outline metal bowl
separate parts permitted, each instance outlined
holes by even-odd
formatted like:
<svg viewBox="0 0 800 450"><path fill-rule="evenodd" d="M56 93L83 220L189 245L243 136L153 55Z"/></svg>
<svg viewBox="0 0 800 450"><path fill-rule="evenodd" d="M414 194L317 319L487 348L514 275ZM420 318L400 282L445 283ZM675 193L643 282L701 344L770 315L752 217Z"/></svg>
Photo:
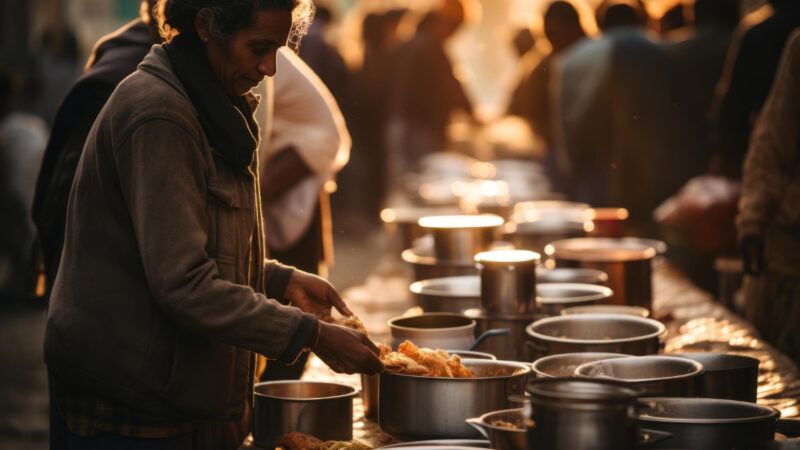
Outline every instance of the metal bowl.
<svg viewBox="0 0 800 450"><path fill-rule="evenodd" d="M560 314L563 309L572 306L584 306L602 302L609 298L613 295L613 291L607 287L590 284L572 283L550 283L537 286L537 304L539 313L546 316L554 316Z"/></svg>
<svg viewBox="0 0 800 450"><path fill-rule="evenodd" d="M475 321L463 315L450 313L425 313L417 316L399 317L392 318L388 322L391 335L391 348L396 349L403 341L408 340L420 347L436 349L447 348L467 350L475 340Z"/></svg>
<svg viewBox="0 0 800 450"><path fill-rule="evenodd" d="M348 441L352 439L353 415L353 399L358 393L357 389L347 385L337 383L288 380L257 383L254 388L253 427L253 437L255 445L270 448L276 445L280 436L286 433L295 431L315 436L322 440Z"/></svg>
<svg viewBox="0 0 800 450"><path fill-rule="evenodd" d="M617 314L628 315L646 318L649 317L650 313L646 308L636 306L622 305L612 305L601 304L597 305L571 306L561 310L561 315L578 314Z"/></svg>
<svg viewBox="0 0 800 450"><path fill-rule="evenodd" d="M703 397L728 399L746 401L755 403L757 398L759 360L755 358L739 355L719 353L685 353L673 355L699 362L706 370L701 376L702 389Z"/></svg>
<svg viewBox="0 0 800 450"><path fill-rule="evenodd" d="M417 281L410 285L409 289L416 297L418 305L426 312L452 312L459 313L465 310L481 307L480 290L480 280L479 276L470 276L448 277Z"/></svg>
<svg viewBox="0 0 800 450"><path fill-rule="evenodd" d="M655 320L625 315L605 314L578 314L552 317L538 320L526 327L526 334L534 359L554 354L582 352L607 352L637 355L657 354L659 347L659 338L665 331L664 325Z"/></svg>
<svg viewBox="0 0 800 450"><path fill-rule="evenodd" d="M476 428L490 440L493 449L506 450L522 450L526 448L526 433L528 417L523 407L511 409L489 412L477 418L470 418L466 421ZM512 427L496 424L497 420L515 425Z"/></svg>
<svg viewBox="0 0 800 450"><path fill-rule="evenodd" d="M575 375L582 377L600 379L607 379L627 383L640 388L644 395L655 396L688 397L700 395L701 389L699 376L703 373L704 369L700 363L684 358L659 355L657 356L641 356L628 358L606 359L582 364L575 369Z"/></svg>
<svg viewBox="0 0 800 450"><path fill-rule="evenodd" d="M632 355L628 355L616 353L590 352L582 352L580 353L569 353L547 356L536 360L532 365L532 369L537 377L544 378L574 377L575 368L586 363L606 359L623 358L632 357Z"/></svg>

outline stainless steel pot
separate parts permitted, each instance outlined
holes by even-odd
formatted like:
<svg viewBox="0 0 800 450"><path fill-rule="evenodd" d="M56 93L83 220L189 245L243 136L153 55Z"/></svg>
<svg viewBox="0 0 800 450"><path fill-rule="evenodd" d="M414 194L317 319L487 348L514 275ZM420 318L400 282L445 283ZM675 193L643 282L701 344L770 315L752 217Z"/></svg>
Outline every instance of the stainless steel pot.
<svg viewBox="0 0 800 450"><path fill-rule="evenodd" d="M466 310L464 314L476 322L475 334L479 335L493 329L510 329L509 335L495 337L485 340L474 349L492 354L503 360L523 361L528 362L532 360L532 355L529 347L525 345L526 333L526 327L538 317L533 315L512 315L488 314L479 309Z"/></svg>
<svg viewBox="0 0 800 450"><path fill-rule="evenodd" d="M516 248L530 250L537 252L543 252L546 245L555 241L571 238L584 237L587 235L585 222L581 220L576 221L570 220L546 220L542 220L515 222L510 222L505 224L502 229L502 236L503 240L511 242Z"/></svg>
<svg viewBox="0 0 800 450"><path fill-rule="evenodd" d="M539 260L539 254L526 250L501 250L484 252L475 255L476 264L479 270L482 308L489 313L520 314L528 314L536 312L536 266Z"/></svg>
<svg viewBox="0 0 800 450"><path fill-rule="evenodd" d="M450 313L425 313L417 316L397 317L388 320L391 336L391 347L396 350L403 341L408 340L420 347L439 349L447 348L469 350L475 340L475 333L476 321L463 315Z"/></svg>
<svg viewBox="0 0 800 450"><path fill-rule="evenodd" d="M736 449L757 449L774 439L776 424L780 412L773 408L740 401L702 398L642 398L639 402L639 422L642 427L670 433L673 436L658 443L654 448L684 448L709 450Z"/></svg>
<svg viewBox="0 0 800 450"><path fill-rule="evenodd" d="M392 207L383 209L380 214L382 220L387 231L392 232L396 232L400 235L403 246L402 248L409 248L413 245L413 241L427 233L419 226L418 222L422 217L439 215L458 214L459 210L457 208L439 207Z"/></svg>
<svg viewBox="0 0 800 450"><path fill-rule="evenodd" d="M608 275L604 272L596 269L574 268L561 268L547 269L539 267L537 270L537 284L548 283L581 283L601 285L605 285L608 281Z"/></svg>
<svg viewBox="0 0 800 450"><path fill-rule="evenodd" d="M526 447L526 428L527 414L523 408L516 408L504 410L489 412L477 418L470 418L466 421L478 430L478 431L491 441L491 448L499 450L524 450ZM502 421L504 424L498 424L497 421ZM505 425L510 423L512 426Z"/></svg>
<svg viewBox="0 0 800 450"><path fill-rule="evenodd" d="M705 371L701 376L702 391L703 397L728 399L746 401L755 403L757 398L758 376L759 360L748 356L719 353L686 353L674 355L696 361L703 365Z"/></svg>
<svg viewBox="0 0 800 450"><path fill-rule="evenodd" d="M430 440L406 442L380 447L381 449L396 448L427 450L433 449L450 450L466 450L479 448L486 449L492 448L488 440L472 439L443 439L441 440Z"/></svg>
<svg viewBox="0 0 800 450"><path fill-rule="evenodd" d="M607 273L609 277L608 286L614 291L614 295L608 302L615 304L640 306L652 310L652 260L658 253L657 249L649 243L630 239L596 238L576 238L553 242L546 247L545 252L555 258L557 267L578 267L598 269Z"/></svg>
<svg viewBox="0 0 800 450"><path fill-rule="evenodd" d="M628 355L616 353L590 352L583 352L579 353L569 353L553 355L537 359L532 365L532 369L538 378L550 378L573 377L575 369L579 366L586 363L600 360L632 357L632 355Z"/></svg>
<svg viewBox="0 0 800 450"><path fill-rule="evenodd" d="M426 312L447 312L460 313L468 309L481 307L480 290L480 277L472 276L448 277L417 281L410 285L409 289L416 297L418 305Z"/></svg>
<svg viewBox="0 0 800 450"><path fill-rule="evenodd" d="M364 416L372 419L377 418L379 407L379 396L380 374L372 375L367 375L361 374L360 376L362 389L361 390L362 400L364 411Z"/></svg>
<svg viewBox="0 0 800 450"><path fill-rule="evenodd" d="M613 291L607 287L590 284L570 283L549 283L537 286L537 301L538 311L541 315L548 316L552 316L559 315L563 309L568 307L592 305L602 302L609 298L613 295Z"/></svg>
<svg viewBox="0 0 800 450"><path fill-rule="evenodd" d="M418 223L424 230L428 231L433 235L434 243L434 254L437 259L455 261L471 261L476 254L489 249L490 244L499 236L499 228L504 222L503 217L488 214L482 215L430 216L421 218Z"/></svg>
<svg viewBox="0 0 800 450"><path fill-rule="evenodd" d="M253 426L253 437L255 445L271 448L276 445L280 436L286 433L294 431L312 435L322 440L331 440L348 441L352 439L353 416L353 399L357 394L357 390L351 386L335 383L290 380L264 382L256 384L254 389Z"/></svg>
<svg viewBox="0 0 800 450"><path fill-rule="evenodd" d="M664 325L655 320L625 315L603 314L572 314L540 319L526 327L526 333L533 359L555 354L582 352L607 352L634 355L646 355L658 353L659 348L659 338L665 331Z"/></svg>
<svg viewBox="0 0 800 450"><path fill-rule="evenodd" d="M478 271L473 260L450 260L433 257L433 248L428 248L418 247L404 250L401 254L401 258L413 268L415 281L432 279L446 277L451 277L467 275L477 275Z"/></svg>
<svg viewBox="0 0 800 450"><path fill-rule="evenodd" d="M575 306L568 307L561 310L561 315L578 314L616 314L629 315L646 318L649 317L650 313L648 309L642 307L625 305L615 305L599 304L597 305Z"/></svg>
<svg viewBox="0 0 800 450"><path fill-rule="evenodd" d="M389 434L403 439L436 438L471 438L481 436L478 432L464 421L468 418L480 416L486 412L507 409L512 406L509 396L520 396L524 393L525 379L531 368L525 364L508 361L492 361L465 359L461 362L474 372L476 378L439 378L387 373L381 374L380 387L379 423L382 429Z"/></svg>
<svg viewBox="0 0 800 450"><path fill-rule="evenodd" d="M665 397L687 397L700 396L702 387L700 377L704 370L700 363L688 359L671 356L657 355L615 359L606 359L585 363L577 367L574 372L576 376L598 379L607 379L627 383L640 389L643 395Z"/></svg>
<svg viewBox="0 0 800 450"><path fill-rule="evenodd" d="M533 427L528 428L528 449L565 450L631 450L636 448L637 438L636 413L635 409L638 392L633 388L624 384L605 380L591 380L554 378L531 380L526 388L530 396L531 418L535 423Z"/></svg>

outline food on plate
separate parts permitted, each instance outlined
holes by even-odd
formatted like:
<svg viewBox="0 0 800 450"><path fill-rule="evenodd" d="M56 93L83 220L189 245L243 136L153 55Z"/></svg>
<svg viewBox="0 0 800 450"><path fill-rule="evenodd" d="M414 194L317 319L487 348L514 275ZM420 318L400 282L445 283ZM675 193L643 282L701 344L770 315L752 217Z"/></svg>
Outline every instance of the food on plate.
<svg viewBox="0 0 800 450"><path fill-rule="evenodd" d="M372 448L357 441L322 441L314 436L298 432L290 432L279 437L279 447L285 450L368 450Z"/></svg>
<svg viewBox="0 0 800 450"><path fill-rule="evenodd" d="M360 332L369 337L369 334L366 329L362 321L356 316L352 315L353 316L347 316L335 318L334 321L335 324L347 327L355 330Z"/></svg>
<svg viewBox="0 0 800 450"><path fill-rule="evenodd" d="M398 348L398 352L394 352L386 345L380 345L380 357L387 372L434 377L463 378L472 378L474 373L462 365L460 357L456 355L451 355L442 350L435 350L424 348L420 348L408 341L404 341Z"/></svg>

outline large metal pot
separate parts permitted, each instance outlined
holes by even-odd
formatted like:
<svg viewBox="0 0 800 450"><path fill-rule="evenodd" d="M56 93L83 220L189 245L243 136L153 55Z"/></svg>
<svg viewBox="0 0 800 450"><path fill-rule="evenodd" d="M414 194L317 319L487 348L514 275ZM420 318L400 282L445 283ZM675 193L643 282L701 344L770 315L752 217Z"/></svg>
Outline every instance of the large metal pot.
<svg viewBox="0 0 800 450"><path fill-rule="evenodd" d="M391 335L391 347L396 350L398 345L407 340L420 347L439 349L447 348L469 350L475 340L475 321L463 315L450 313L425 313L417 316L401 317L396 317L388 321Z"/></svg>
<svg viewBox="0 0 800 450"><path fill-rule="evenodd" d="M700 377L704 370L700 363L688 359L671 356L656 355L658 356L641 356L629 358L607 359L585 363L577 367L574 372L576 376L598 379L607 379L627 383L640 389L643 395L665 397L687 397L700 396L702 387Z"/></svg>
<svg viewBox="0 0 800 450"><path fill-rule="evenodd" d="M482 215L430 216L421 218L418 223L424 230L428 231L433 235L434 243L434 254L437 259L455 261L471 261L476 254L489 249L490 245L498 236L498 230L504 221L502 217L488 214Z"/></svg>
<svg viewBox="0 0 800 450"><path fill-rule="evenodd" d="M480 290L480 277L472 275L470 276L448 277L417 281L410 285L409 289L416 297L418 305L426 312L447 312L460 313L468 309L481 307Z"/></svg>
<svg viewBox="0 0 800 450"><path fill-rule="evenodd" d="M615 304L641 306L652 310L652 259L659 253L654 246L643 241L628 239L598 238L576 238L553 242L546 247L545 252L555 258L557 267L578 267L598 269L607 273L609 277L608 286L614 291L614 295L608 302Z"/></svg>
<svg viewBox="0 0 800 450"><path fill-rule="evenodd" d="M527 391L530 395L531 418L536 424L528 429L528 449L565 450L631 450L636 448L637 438L636 413L635 409L638 392L633 388L624 384L605 380L593 380L554 378L533 380L528 383Z"/></svg>
<svg viewBox="0 0 800 450"><path fill-rule="evenodd" d="M526 446L526 428L527 414L523 408L516 408L504 410L489 412L477 418L470 418L466 421L477 429L483 435L490 440L492 449L503 450L524 450Z"/></svg>
<svg viewBox="0 0 800 450"><path fill-rule="evenodd" d="M705 372L701 375L702 391L703 397L728 399L746 401L755 403L757 399L758 376L759 360L746 356L720 353L686 353L674 355L696 361L703 365Z"/></svg>
<svg viewBox="0 0 800 450"><path fill-rule="evenodd" d="M596 361L607 359L624 358L632 357L632 355L628 355L616 353L590 352L583 352L579 353L569 353L552 355L537 359L532 365L532 369L538 378L550 378L573 377L575 369L579 366L586 363Z"/></svg>
<svg viewBox="0 0 800 450"><path fill-rule="evenodd" d="M773 408L740 401L702 398L642 398L639 402L639 422L641 427L667 432L673 436L658 443L654 448L684 448L710 450L734 449L757 449L774 439L776 424L780 412Z"/></svg>
<svg viewBox="0 0 800 450"><path fill-rule="evenodd" d="M477 275L478 271L473 260L451 260L436 258L433 254L433 249L426 247L418 247L404 250L401 254L401 258L407 263L411 265L414 271L414 280L416 281L440 278L445 277L452 277L468 275Z"/></svg>
<svg viewBox="0 0 800 450"><path fill-rule="evenodd" d="M578 314L616 314L629 315L646 318L650 316L650 311L647 309L642 307L625 305L619 305L597 304L598 305L574 306L568 307L561 310L561 315Z"/></svg>
<svg viewBox="0 0 800 450"><path fill-rule="evenodd" d="M480 252L474 259L479 270L482 308L489 313L520 314L530 314L536 312L536 266L540 259L539 254L526 250L501 250L497 251Z"/></svg>
<svg viewBox="0 0 800 450"><path fill-rule="evenodd" d="M312 435L322 440L331 440L348 441L352 439L353 415L353 399L357 394L357 390L350 386L336 383L289 380L264 382L256 384L254 389L253 428L253 438L255 444L262 447L271 448L277 445L278 439L283 434L294 431Z"/></svg>
<svg viewBox="0 0 800 450"><path fill-rule="evenodd" d="M538 317L533 315L514 315L488 314L480 309L466 310L464 314L476 322L475 332L477 336L494 329L510 329L509 334L488 339L479 344L475 349L479 351L490 353L503 360L523 361L528 362L533 359L529 347L525 345L526 333L526 327Z"/></svg>
<svg viewBox="0 0 800 450"><path fill-rule="evenodd" d="M538 311L541 315L548 316L554 316L559 315L564 308L575 306L584 306L602 302L609 298L613 295L613 291L609 288L591 284L569 283L549 283L537 286L537 301Z"/></svg>
<svg viewBox="0 0 800 450"><path fill-rule="evenodd" d="M467 438L480 437L479 433L466 422L467 418L479 416L487 412L506 409L512 406L509 396L523 396L526 377L530 370L528 365L510 361L492 361L465 359L461 362L475 374L475 378L439 378L388 373L382 373L380 381L380 402L379 422L382 429L391 435L406 439L433 438Z"/></svg>
<svg viewBox="0 0 800 450"><path fill-rule="evenodd" d="M555 354L582 352L606 352L636 355L646 355L658 353L659 347L659 338L665 331L664 325L655 320L626 315L602 314L575 314L540 319L526 327L526 333L533 359Z"/></svg>

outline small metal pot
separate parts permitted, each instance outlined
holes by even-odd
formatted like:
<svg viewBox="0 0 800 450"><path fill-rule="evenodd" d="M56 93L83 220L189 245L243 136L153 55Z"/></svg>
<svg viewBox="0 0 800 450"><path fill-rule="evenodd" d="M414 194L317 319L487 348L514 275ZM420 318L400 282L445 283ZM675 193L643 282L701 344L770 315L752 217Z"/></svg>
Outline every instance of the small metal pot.
<svg viewBox="0 0 800 450"><path fill-rule="evenodd" d="M703 397L746 401L755 403L757 399L758 376L759 360L746 356L720 353L686 353L674 355L696 361L703 365L705 372L701 375L702 391Z"/></svg>
<svg viewBox="0 0 800 450"><path fill-rule="evenodd" d="M439 378L388 373L381 374L380 385L380 404L379 420L381 428L388 434L405 439L436 438L469 438L480 437L479 433L466 422L467 418L480 416L486 412L507 409L512 406L509 396L523 396L526 377L530 370L528 365L510 361L493 361L465 359L461 362L475 374L475 378Z"/></svg>
<svg viewBox="0 0 800 450"><path fill-rule="evenodd" d="M481 307L480 290L480 277L472 275L473 276L448 277L417 281L410 285L409 289L416 297L418 305L426 312L445 312L460 313L468 309Z"/></svg>
<svg viewBox="0 0 800 450"><path fill-rule="evenodd" d="M538 284L547 283L582 283L600 285L605 285L608 281L608 275L604 272L596 269L576 268L561 268L547 269L539 267L536 274Z"/></svg>
<svg viewBox="0 0 800 450"><path fill-rule="evenodd" d="M580 220L551 220L543 219L542 220L515 222L509 222L504 225L502 234L503 240L511 242L516 248L530 250L537 252L542 252L547 244L556 241L571 238L586 237L586 225L584 221Z"/></svg>
<svg viewBox="0 0 800 450"><path fill-rule="evenodd" d="M636 306L620 305L613 305L599 304L597 305L575 306L568 307L561 310L561 315L578 314L617 314L628 315L646 318L649 317L650 313L646 308Z"/></svg>
<svg viewBox="0 0 800 450"><path fill-rule="evenodd" d="M570 283L550 283L537 286L537 300L538 312L544 316L555 316L560 314L562 310L568 307L592 305L602 302L609 298L613 295L613 291L607 287L590 284Z"/></svg>
<svg viewBox="0 0 800 450"><path fill-rule="evenodd" d="M525 250L501 250L484 252L475 255L476 264L479 270L482 308L489 313L520 314L530 314L536 312L536 266L539 260L539 254Z"/></svg>
<svg viewBox="0 0 800 450"><path fill-rule="evenodd" d="M669 433L673 436L658 443L654 448L686 448L710 450L735 449L758 449L774 439L776 424L780 412L776 409L747 402L728 400L701 398L641 398L639 402L639 422L642 427Z"/></svg>
<svg viewBox="0 0 800 450"><path fill-rule="evenodd" d="M473 260L451 260L436 258L433 254L433 248L428 248L419 247L404 250L401 254L402 259L413 267L415 281L468 275L477 275L478 271Z"/></svg>
<svg viewBox="0 0 800 450"><path fill-rule="evenodd" d="M397 232L401 237L403 248L410 248L413 244L414 240L426 234L426 232L419 226L418 222L422 217L439 215L454 214L458 214L459 210L457 208L433 207L394 207L383 209L380 214L382 220L387 231L392 232Z"/></svg>
<svg viewBox="0 0 800 450"><path fill-rule="evenodd" d="M658 353L659 348L659 338L665 331L664 325L655 320L625 315L603 314L572 314L540 319L526 327L526 334L533 359L555 354L582 352L606 352L636 355L646 355Z"/></svg>
<svg viewBox="0 0 800 450"><path fill-rule="evenodd" d="M353 399L357 394L357 390L351 386L335 383L290 380L264 382L256 384L254 389L253 428L253 437L255 445L271 448L277 445L278 439L283 434L295 431L311 435L323 440L331 440L348 441L352 439L353 416Z"/></svg>
<svg viewBox="0 0 800 450"><path fill-rule="evenodd" d="M523 408L516 408L504 410L489 412L477 418L468 418L466 421L478 430L478 431L491 441L491 448L501 450L524 450L526 446L526 428L527 414ZM501 425L497 425L495 421L501 421L515 425L512 427Z"/></svg>
<svg viewBox="0 0 800 450"><path fill-rule="evenodd" d="M492 354L503 360L523 361L528 362L532 360L532 355L529 347L525 345L526 333L526 327L538 317L533 315L514 315L488 314L479 309L466 310L464 314L477 322L475 332L477 336L494 329L510 329L509 335L495 337L484 341L475 349Z"/></svg>
<svg viewBox="0 0 800 450"><path fill-rule="evenodd" d="M403 341L408 340L420 347L439 349L448 348L469 350L475 340L475 321L463 315L450 313L425 313L420 315L407 317L396 317L388 321L391 335L391 348L396 349Z"/></svg>
<svg viewBox="0 0 800 450"><path fill-rule="evenodd" d="M434 243L434 254L437 259L453 261L471 261L476 254L489 249L490 244L498 237L499 228L505 220L498 215L481 215L430 216L421 218L418 223L424 230L428 231L433 235Z"/></svg>
<svg viewBox="0 0 800 450"><path fill-rule="evenodd" d="M596 379L608 379L629 384L635 386L641 390L643 395L665 397L688 397L699 396L701 392L700 376L704 370L700 363L688 359L670 356L656 355L658 356L639 356L630 358L608 359L585 363L577 367L574 372L577 376Z"/></svg>
<svg viewBox="0 0 800 450"><path fill-rule="evenodd" d="M536 424L528 429L527 449L567 450L584 449L609 450L632 450L636 448L637 439L636 408L637 390L624 384L605 380L593 380L554 378L530 380L526 389L530 396L531 418Z"/></svg>
<svg viewBox="0 0 800 450"><path fill-rule="evenodd" d="M608 359L623 358L633 357L630 355L615 353L591 352L583 352L579 353L569 353L553 355L537 359L532 365L532 369L538 378L552 378L573 377L575 369L579 366L585 363Z"/></svg>

